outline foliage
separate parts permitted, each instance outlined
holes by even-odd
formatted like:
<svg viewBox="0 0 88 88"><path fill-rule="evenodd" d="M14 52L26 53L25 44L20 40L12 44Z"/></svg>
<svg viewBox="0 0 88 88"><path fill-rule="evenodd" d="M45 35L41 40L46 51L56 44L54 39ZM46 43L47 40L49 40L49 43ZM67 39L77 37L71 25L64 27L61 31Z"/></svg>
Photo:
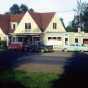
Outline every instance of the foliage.
<svg viewBox="0 0 88 88"><path fill-rule="evenodd" d="M76 16L75 14L73 21L72 19L72 25L68 25L71 29L71 27L74 28L70 30L76 29L77 31L78 27L81 27L81 31L88 32L88 3L84 2L81 2L77 1L77 5L76 9L73 10L76 12Z"/></svg>
<svg viewBox="0 0 88 88"><path fill-rule="evenodd" d="M27 11L34 12L34 9L31 8L30 10L26 5L22 4L20 5L22 6L16 5L18 4L13 4L10 8L10 12L6 12L5 14L18 14L23 13Z"/></svg>
<svg viewBox="0 0 88 88"><path fill-rule="evenodd" d="M0 48L6 48L6 41L0 41Z"/></svg>
<svg viewBox="0 0 88 88"><path fill-rule="evenodd" d="M23 12L24 12L28 11L28 7L26 5L22 4L20 7L20 11Z"/></svg>
<svg viewBox="0 0 88 88"><path fill-rule="evenodd" d="M34 9L31 8L29 11L30 12L34 12Z"/></svg>
<svg viewBox="0 0 88 88"><path fill-rule="evenodd" d="M17 4L13 4L13 5L10 9L10 13L13 14L15 14L20 13L19 6Z"/></svg>
<svg viewBox="0 0 88 88"><path fill-rule="evenodd" d="M68 26L66 27L66 31L69 32L77 32L77 30L75 26L73 25L76 25L72 22L74 21L70 22Z"/></svg>

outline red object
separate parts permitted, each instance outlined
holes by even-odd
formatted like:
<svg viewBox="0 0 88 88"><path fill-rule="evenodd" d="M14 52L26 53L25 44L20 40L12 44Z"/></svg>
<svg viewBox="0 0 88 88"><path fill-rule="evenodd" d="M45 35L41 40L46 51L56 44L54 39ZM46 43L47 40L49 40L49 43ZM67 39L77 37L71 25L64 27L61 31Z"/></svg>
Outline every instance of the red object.
<svg viewBox="0 0 88 88"><path fill-rule="evenodd" d="M8 47L8 49L21 50L23 49L23 44L21 43L11 43Z"/></svg>

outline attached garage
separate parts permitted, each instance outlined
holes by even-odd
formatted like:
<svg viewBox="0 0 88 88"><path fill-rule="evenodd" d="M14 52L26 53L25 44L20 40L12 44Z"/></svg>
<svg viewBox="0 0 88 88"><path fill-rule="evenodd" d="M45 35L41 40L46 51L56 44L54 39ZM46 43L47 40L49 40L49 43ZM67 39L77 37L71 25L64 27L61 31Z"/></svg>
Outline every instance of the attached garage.
<svg viewBox="0 0 88 88"><path fill-rule="evenodd" d="M60 37L48 37L48 45L52 45L54 50L59 50L61 48L62 44L62 38Z"/></svg>
<svg viewBox="0 0 88 88"><path fill-rule="evenodd" d="M88 39L83 39L83 44L88 44Z"/></svg>

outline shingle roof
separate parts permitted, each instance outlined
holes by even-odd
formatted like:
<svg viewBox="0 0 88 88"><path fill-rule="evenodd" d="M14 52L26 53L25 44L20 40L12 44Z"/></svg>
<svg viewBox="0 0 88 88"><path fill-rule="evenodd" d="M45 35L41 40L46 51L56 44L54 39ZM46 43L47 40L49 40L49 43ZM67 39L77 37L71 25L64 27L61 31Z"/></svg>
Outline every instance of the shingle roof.
<svg viewBox="0 0 88 88"><path fill-rule="evenodd" d="M55 14L55 12L50 12L48 13L30 13L30 14L33 18L41 30L42 31L44 31L47 27L54 16Z"/></svg>
<svg viewBox="0 0 88 88"><path fill-rule="evenodd" d="M0 15L0 26L3 32L6 34L14 32L14 30L11 30L11 27L10 22L18 22L19 23L24 15L24 12L23 14L13 15ZM44 13L40 13L32 12L34 13L30 12L32 13L29 12L29 13L34 20L41 30L42 31L44 31L47 27L55 14L54 12Z"/></svg>
<svg viewBox="0 0 88 88"><path fill-rule="evenodd" d="M0 26L2 30L5 34L8 34L10 26L10 16L8 15L0 15Z"/></svg>
<svg viewBox="0 0 88 88"><path fill-rule="evenodd" d="M11 29L11 25L10 22L20 22L20 21L24 15L25 14L14 15L10 15L6 14L6 15L1 14L0 17L0 26L2 30L5 34L12 33L14 32L14 29Z"/></svg>
<svg viewBox="0 0 88 88"><path fill-rule="evenodd" d="M24 15L24 13L20 14L12 15L10 15L10 21L13 22L20 22L20 21Z"/></svg>

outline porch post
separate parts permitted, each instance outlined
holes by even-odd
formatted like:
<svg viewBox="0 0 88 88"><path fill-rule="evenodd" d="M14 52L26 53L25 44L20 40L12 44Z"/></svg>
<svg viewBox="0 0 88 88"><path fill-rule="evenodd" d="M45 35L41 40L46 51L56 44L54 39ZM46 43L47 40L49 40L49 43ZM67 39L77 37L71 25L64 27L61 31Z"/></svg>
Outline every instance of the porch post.
<svg viewBox="0 0 88 88"><path fill-rule="evenodd" d="M6 39L7 37L6 42L7 48L8 46L10 41L9 40L9 35L7 35Z"/></svg>
<svg viewBox="0 0 88 88"><path fill-rule="evenodd" d="M11 42L13 42L13 36L11 36Z"/></svg>
<svg viewBox="0 0 88 88"><path fill-rule="evenodd" d="M18 38L19 37L15 36L15 42L18 42Z"/></svg>

